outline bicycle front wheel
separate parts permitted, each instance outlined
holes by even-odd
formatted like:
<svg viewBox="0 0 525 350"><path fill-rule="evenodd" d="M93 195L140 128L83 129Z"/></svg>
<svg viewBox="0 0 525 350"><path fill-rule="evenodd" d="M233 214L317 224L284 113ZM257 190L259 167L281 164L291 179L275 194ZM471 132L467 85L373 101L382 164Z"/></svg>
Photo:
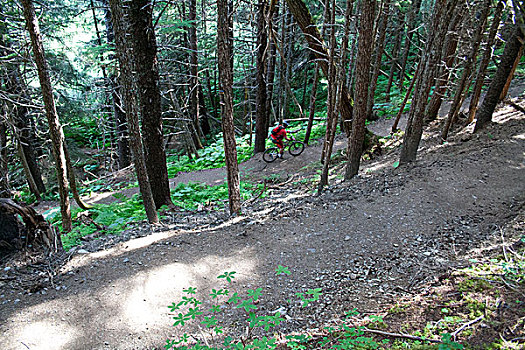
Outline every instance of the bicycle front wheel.
<svg viewBox="0 0 525 350"><path fill-rule="evenodd" d="M304 143L299 141L294 141L289 147L289 153L293 156L297 156L301 154L304 150Z"/></svg>
<svg viewBox="0 0 525 350"><path fill-rule="evenodd" d="M268 163L270 163L274 161L278 158L279 153L279 149L277 147L273 147L265 150L265 151L263 154L263 160Z"/></svg>

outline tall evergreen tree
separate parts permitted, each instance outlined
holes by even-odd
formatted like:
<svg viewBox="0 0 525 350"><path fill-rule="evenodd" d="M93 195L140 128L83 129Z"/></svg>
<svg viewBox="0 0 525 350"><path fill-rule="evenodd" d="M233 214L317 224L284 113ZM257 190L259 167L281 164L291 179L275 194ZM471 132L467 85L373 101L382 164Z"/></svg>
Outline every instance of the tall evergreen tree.
<svg viewBox="0 0 525 350"><path fill-rule="evenodd" d="M240 195L240 183L233 118L233 67L232 62L233 54L232 18L231 8L226 0L217 0L218 17L217 24L217 47L219 74L221 88L222 124L223 135L229 197L229 208L231 214L239 214L241 210Z"/></svg>
<svg viewBox="0 0 525 350"><path fill-rule="evenodd" d="M131 164L130 153L129 139L126 116L122 102L122 98L121 84L119 84L119 79L115 73L110 73L108 77L111 94L113 111L117 142L117 147L118 165L119 169L123 169ZM109 7L108 0L100 0L103 6L106 29L106 34L107 44L114 45L115 40L113 24ZM113 55L108 58L114 58Z"/></svg>
<svg viewBox="0 0 525 350"><path fill-rule="evenodd" d="M428 37L425 49L420 59L415 80L415 84L411 107L408 115L407 124L400 156L400 164L405 164L409 162L415 161L419 145L423 131L423 125L424 113L428 103L427 102L431 91L442 54L442 50L449 24L444 18L452 18L453 14L457 8L458 0L437 0L434 5L433 12L433 16L428 31L434 34Z"/></svg>
<svg viewBox="0 0 525 350"><path fill-rule="evenodd" d="M259 0L257 14L257 66L256 77L257 85L256 120L256 125L254 153L264 152L269 126L269 117L267 99L268 98L267 91L266 73L268 52L268 37L265 14L267 8L265 0Z"/></svg>
<svg viewBox="0 0 525 350"><path fill-rule="evenodd" d="M348 145L348 161L345 174L345 179L348 180L357 175L359 168L365 133L365 125L367 109L368 91L370 80L370 74L371 60L373 45L373 31L375 11L375 0L362 0L360 8L359 35L358 50L356 64L356 83L354 97L355 104L354 107L354 119L352 123L352 130Z"/></svg>
<svg viewBox="0 0 525 350"><path fill-rule="evenodd" d="M52 143L52 149L55 160L55 165L57 174L58 186L62 219L62 229L67 232L71 231L72 227L70 204L68 192L68 181L65 156L64 136L61 124L58 117L46 60L38 21L35 12L34 6L32 0L21 0L22 5L27 28L30 35L34 57L37 69L45 107L47 120L49 125L49 133Z"/></svg>
<svg viewBox="0 0 525 350"><path fill-rule="evenodd" d="M128 123L130 139L130 145L140 190L142 197L147 217L149 222L154 224L158 223L158 219L152 192L149 181L144 156L144 151L140 129L139 118L139 108L137 98L137 85L134 79L133 71L135 70L133 58L131 54L131 46L126 39L127 34L130 33L128 13L125 12L123 8L124 3L129 10L130 1L114 0L109 0L115 37L116 50L119 63L121 77L121 81L123 88L123 102Z"/></svg>
<svg viewBox="0 0 525 350"><path fill-rule="evenodd" d="M159 86L159 77L157 57L157 47L152 18L153 10L151 0L134 0L129 2L130 38L133 50L132 54L136 75L138 90L138 99L142 125L142 134L144 146L146 166L151 189L155 203L157 209L164 205L173 206L170 196L170 193L164 144L161 105L161 98Z"/></svg>

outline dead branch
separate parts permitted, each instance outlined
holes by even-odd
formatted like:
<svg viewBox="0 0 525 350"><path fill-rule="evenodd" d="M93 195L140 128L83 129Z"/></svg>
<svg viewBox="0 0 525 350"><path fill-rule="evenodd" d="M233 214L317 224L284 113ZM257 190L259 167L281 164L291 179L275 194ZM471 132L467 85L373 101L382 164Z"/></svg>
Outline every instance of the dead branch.
<svg viewBox="0 0 525 350"><path fill-rule="evenodd" d="M443 341L439 340L426 338L415 336L410 335L408 334L387 332L373 329L365 328L361 329L365 332L372 333L389 337L399 338L403 338L425 342L440 343Z"/></svg>
<svg viewBox="0 0 525 350"><path fill-rule="evenodd" d="M480 321L484 318L484 315L483 315L471 321L464 324L451 334L455 342L456 339L456 336L461 332L470 326Z"/></svg>

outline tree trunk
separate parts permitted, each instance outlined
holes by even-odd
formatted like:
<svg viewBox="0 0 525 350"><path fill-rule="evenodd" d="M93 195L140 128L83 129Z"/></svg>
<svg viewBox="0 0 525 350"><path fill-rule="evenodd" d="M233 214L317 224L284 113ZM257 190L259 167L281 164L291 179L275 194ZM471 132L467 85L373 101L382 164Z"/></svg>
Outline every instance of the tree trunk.
<svg viewBox="0 0 525 350"><path fill-rule="evenodd" d="M276 57L277 59L277 47L273 40L270 40L269 45L269 56L267 60L268 61L267 76L266 80L267 84L267 95L266 110L268 114L268 125L272 125L272 116L273 114L273 119L277 119L274 111L272 102L275 83ZM267 21L268 31L269 35L274 36L273 27L273 19L279 12L280 6L279 8L278 0L271 0L270 5L269 13Z"/></svg>
<svg viewBox="0 0 525 350"><path fill-rule="evenodd" d="M375 0L362 0L360 8L361 12L359 24L359 37L358 50L356 62L356 82L354 98L355 104L355 116L352 125L352 130L351 135L348 141L348 161L345 176L346 181L357 175L359 168L365 133L365 124L367 108L368 90L370 79L370 72L371 58L373 47L373 33L375 6Z"/></svg>
<svg viewBox="0 0 525 350"><path fill-rule="evenodd" d="M170 196L170 192L167 169L165 148L164 148L160 89L158 85L159 77L157 55L157 46L152 19L153 9L149 0L129 0L130 14L131 38L137 77L138 91L138 98L142 124L142 133L144 145L146 167L154 201L157 209L164 205L173 206ZM198 105L197 91L194 91L194 93ZM192 88L197 89L196 85Z"/></svg>
<svg viewBox="0 0 525 350"><path fill-rule="evenodd" d="M198 85L199 109L199 110L201 130L204 136L210 135L211 131L211 127L209 122L209 118L208 111L205 104L204 94L202 89L202 85L200 84Z"/></svg>
<svg viewBox="0 0 525 350"><path fill-rule="evenodd" d="M126 115L122 104L120 84L118 82L118 77L114 74L110 74L108 78L111 94L115 128L116 132L117 144L118 168L121 169L128 167L131 163L130 155L129 140ZM107 43L110 45L114 45L114 35L113 24L109 7L108 0L100 0L104 7ZM113 55L109 57L113 59Z"/></svg>
<svg viewBox="0 0 525 350"><path fill-rule="evenodd" d="M335 0L327 0L325 5L329 12L329 19L327 22L330 27L330 59L329 66L328 85L327 108L327 123L325 141L321 158L321 162L323 163L323 167L318 188L318 195L322 192L324 186L328 185L329 168L332 150L337 124L337 101L338 85L336 81L337 72L337 68L334 62L336 57L336 48L335 17Z"/></svg>
<svg viewBox="0 0 525 350"><path fill-rule="evenodd" d="M284 67L284 80L280 83L282 84L281 88L283 88L282 93L283 100L282 101L281 108L280 121L289 118L289 107L290 95L295 102L296 100L296 105L300 106L290 85L291 75L293 51L293 45L294 28L292 25L292 15L288 10L286 17L286 30L283 29L283 36L284 40L282 43L282 49L285 55L281 57Z"/></svg>
<svg viewBox="0 0 525 350"><path fill-rule="evenodd" d="M128 14L123 11L123 2L120 0L109 0L113 23L117 55L120 66L124 108L127 116L130 138L130 145L140 190L142 197L147 217L149 222L154 224L158 223L158 219L154 201L147 173L139 122L139 115L137 97L137 89L133 75L134 68L131 53L131 48L126 39L127 34L130 33L129 22Z"/></svg>
<svg viewBox="0 0 525 350"><path fill-rule="evenodd" d="M257 86L256 109L256 127L255 138L254 153L264 152L269 126L269 117L267 107L267 85L265 80L267 65L267 59L268 37L266 27L265 15L266 9L266 0L259 0L258 4L257 21L257 67L256 76Z"/></svg>
<svg viewBox="0 0 525 350"><path fill-rule="evenodd" d="M309 110L308 121L304 141L307 145L309 142L315 114L315 106L317 97L317 93L319 77L319 67L318 63L315 63L315 68L312 85L312 89L310 95Z"/></svg>
<svg viewBox="0 0 525 350"><path fill-rule="evenodd" d="M315 70L313 80L312 88L310 97L309 112L307 127L304 141L307 145L309 142L312 128L315 115L315 110L318 90L318 86L320 75L320 67L318 62L316 60L315 65ZM329 20L329 15L328 11L329 7L325 3L323 15L324 23L319 37L324 37L324 33L326 28L326 24ZM324 147L323 149L323 153L320 157L324 160ZM313 57L316 58L314 54L312 54Z"/></svg>
<svg viewBox="0 0 525 350"><path fill-rule="evenodd" d="M36 137L33 124L27 108L23 106L16 106L16 111L14 114L14 124L20 145L21 157L25 158L25 162L27 166L27 177L33 179L33 185L29 186L32 193L39 198L41 193L44 193L46 190L38 163L37 158L37 153L34 146ZM24 89L14 88L13 93L23 93ZM21 80L17 80L16 84L21 83Z"/></svg>
<svg viewBox="0 0 525 350"><path fill-rule="evenodd" d="M26 177L30 191L34 194L37 201L41 201L41 194L39 190L38 189L30 169L29 168L28 161L22 147L22 143L19 136L16 136L19 155ZM16 131L12 132L15 133Z"/></svg>
<svg viewBox="0 0 525 350"><path fill-rule="evenodd" d="M457 38L450 38L447 46L445 66L440 77L437 80L437 84L428 107L426 111L425 116L424 122L429 123L437 118L440 109L447 89L451 71L454 62L456 57L455 53L457 48L458 41ZM451 35L455 35L453 32Z"/></svg>
<svg viewBox="0 0 525 350"><path fill-rule="evenodd" d="M456 57L456 52L458 44L458 35L457 30L464 17L465 11L458 11L450 22L445 41L443 57L440 61L445 61L444 65L440 64L440 70L436 79L436 85L429 104L426 109L424 121L427 124L436 119L442 104L443 99L447 90L452 68Z"/></svg>
<svg viewBox="0 0 525 350"><path fill-rule="evenodd" d="M501 19L504 6L504 1L500 0L498 3L494 13L492 22L486 42L486 46L479 67L478 72L469 107L469 114L468 123L472 122L474 119L481 93L485 80L486 70L492 56L492 52Z"/></svg>
<svg viewBox="0 0 525 350"><path fill-rule="evenodd" d="M422 2L422 0L414 0L411 10L408 12L406 21L407 25L407 31L401 64L400 75L398 83L399 91L403 91L403 85L405 76L405 72L408 60L408 58L413 39L414 31L416 27L416 18L418 13L419 13Z"/></svg>
<svg viewBox="0 0 525 350"><path fill-rule="evenodd" d="M308 9L302 0L286 0L290 10L302 31L311 51L318 61L317 61L326 77L328 74L328 56L326 48L323 43L322 37L317 27L314 23L310 13ZM353 109L351 99L346 86L342 86L341 111L341 116L344 120L345 130L351 125L352 115Z"/></svg>
<svg viewBox="0 0 525 350"><path fill-rule="evenodd" d="M425 50L421 57L418 70L419 74L415 77L416 81L412 100L413 102L409 112L406 129L400 156L400 164L405 164L415 160L423 129L423 119L429 95L434 82L435 72L441 57L442 49L448 27L448 23L443 18L452 18L452 15L455 11L458 0L437 0L434 6L433 12L433 18L429 29L429 33L436 33L428 37Z"/></svg>
<svg viewBox="0 0 525 350"><path fill-rule="evenodd" d="M472 39L471 49L463 67L461 78L457 84L457 88L454 97L447 119L442 130L441 137L444 142L447 139L449 130L450 128L456 120L462 104L466 96L465 89L468 89L471 81L471 73L474 69L476 59L483 32L488 14L489 14L490 6L492 0L485 0L482 4L481 12Z"/></svg>
<svg viewBox="0 0 525 350"><path fill-rule="evenodd" d="M7 136L7 129L6 125L4 121L0 119L0 198L11 198L11 193L9 183L8 163Z"/></svg>
<svg viewBox="0 0 525 350"><path fill-rule="evenodd" d="M505 99L507 95L516 70L520 62L522 54L523 54L523 46L522 46L515 60L504 87L501 94L500 95L499 100L502 101Z"/></svg>
<svg viewBox="0 0 525 350"><path fill-rule="evenodd" d="M500 96L506 83L512 69L514 63L518 56L523 45L524 36L519 26L515 25L511 37L507 42L499 65L486 94L479 110L477 111L476 116L477 121L475 127L474 132L478 132L491 122L493 113L499 101Z"/></svg>
<svg viewBox="0 0 525 350"><path fill-rule="evenodd" d="M395 34L394 45L392 51L392 59L390 71L385 93L385 99L387 102L390 101L390 96L394 78L399 59L399 53L401 42L401 38L402 28L401 30L402 21L399 9L395 8L397 13L396 17L392 23L398 27L393 27L392 30Z"/></svg>
<svg viewBox="0 0 525 350"><path fill-rule="evenodd" d="M367 101L367 118L371 118L373 111L374 102L378 79L381 68L382 57L385 45L386 32L387 26L388 18L390 18L390 8L391 0L384 0L383 8L379 16L380 20L378 27L377 38L375 41L375 62L372 71L372 78L369 89L369 95Z"/></svg>
<svg viewBox="0 0 525 350"><path fill-rule="evenodd" d="M217 26L217 50L219 69L219 76L222 94L222 124L227 175L230 214L235 215L240 214L241 209L240 196L240 183L233 118L233 66L231 60L233 49L231 45L232 40L231 33L231 15L227 0L217 0L218 17Z"/></svg>
<svg viewBox="0 0 525 350"><path fill-rule="evenodd" d="M13 131L19 145L19 151L29 184L30 191L40 200L40 194L46 192L37 158L37 153L35 149L36 138L34 123L27 107L22 104L14 104L10 119L6 113L6 118L9 119L14 127ZM16 96L28 99L28 91L21 74L20 67L16 64L5 64L6 73L4 83L6 91ZM5 42L3 37L7 34L5 24L0 24L0 56L17 55L12 49L9 41Z"/></svg>
<svg viewBox="0 0 525 350"><path fill-rule="evenodd" d="M190 64L190 112L194 125L194 127L197 132L196 136L198 139L199 148L202 148L201 138L203 135L200 125L200 114L198 98L199 85L198 70L198 50L197 27L197 21L196 17L197 7L197 0L189 0L188 9L188 19L190 22L188 29L188 34L190 57L189 66Z"/></svg>
<svg viewBox="0 0 525 350"><path fill-rule="evenodd" d="M324 0L324 10L323 15L324 19L321 31L321 37L329 39L326 48L328 64L328 71L326 76L327 80L327 98L326 103L327 107L326 127L323 142L323 147L321 153L320 162L324 165L326 157L328 143L331 133L330 129L331 129L332 106L331 101L332 103L331 93L330 89L334 86L332 76L335 72L335 61L333 56L336 50L332 47L333 33L335 36L335 32L332 31L334 24L332 20L332 14L334 13L332 10L332 0ZM324 185L323 182L323 171L321 175L321 180L318 189L320 193Z"/></svg>
<svg viewBox="0 0 525 350"><path fill-rule="evenodd" d="M52 143L52 147L57 173L58 187L60 198L63 230L68 233L72 228L70 205L68 194L68 183L64 149L64 136L57 113L50 79L41 38L40 31L33 4L31 0L21 0L24 10L24 16L26 21L26 25L30 35L32 47L37 68L45 107L47 120L49 125L49 132Z"/></svg>

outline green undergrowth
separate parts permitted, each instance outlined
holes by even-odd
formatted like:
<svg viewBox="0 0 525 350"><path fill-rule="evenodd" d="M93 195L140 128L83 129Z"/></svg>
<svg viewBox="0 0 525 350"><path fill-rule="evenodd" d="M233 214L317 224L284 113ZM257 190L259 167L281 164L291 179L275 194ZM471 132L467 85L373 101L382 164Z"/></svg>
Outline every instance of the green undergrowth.
<svg viewBox="0 0 525 350"><path fill-rule="evenodd" d="M224 145L222 134L219 134L216 141L203 149L198 151L200 157L196 159L191 159L186 155L167 155L168 175L170 178L174 177L180 172L185 172L201 170L215 168L219 168L225 166ZM252 156L253 148L249 143L249 135L245 136L236 138L237 146L237 155L239 163L247 160Z"/></svg>
<svg viewBox="0 0 525 350"><path fill-rule="evenodd" d="M76 209L72 211L73 228L71 232L61 236L63 245L66 250L81 244L83 239L88 235L90 240L106 234L119 234L133 224L146 220L145 212L141 196L136 194L129 198L121 194L114 194L118 201L108 204L97 204L87 211ZM204 208L215 210L223 209L228 199L228 188L226 183L216 186L210 186L200 183L181 184L171 190L173 203L181 210L188 211ZM246 200L262 193L263 186L241 181L241 199ZM52 220L52 223L61 229L61 218L58 207L45 212L45 216ZM159 212L162 220L162 213L169 214L168 208L161 208Z"/></svg>
<svg viewBox="0 0 525 350"><path fill-rule="evenodd" d="M288 315L279 310L268 313L264 311L265 294L262 288L249 289L245 291L238 290L239 286L234 283L236 272L230 271L217 276L219 281L215 287L203 292L194 287L184 289L182 298L168 306L171 316L174 321L173 326L180 329L180 336L166 340L165 349L180 349L184 350L195 349L209 350L214 349L288 349L292 350L307 349L405 349L410 348L448 350L463 349L463 345L455 342L450 334L444 333L437 339L438 345L424 340L420 341L416 340L394 341L385 337L372 336L370 331L384 329L386 325L381 316L372 315L364 317L359 314L356 309L347 312L345 317L334 325L325 327L315 332L291 333L280 334L279 330L281 323L286 322ZM296 303L288 299L288 303L298 304L303 308L315 306L322 298L323 293L321 287L295 292ZM279 265L275 271L276 275L290 275L291 273L287 267ZM234 328L242 330L243 336L235 335ZM236 313L242 321L235 321L230 317Z"/></svg>
<svg viewBox="0 0 525 350"><path fill-rule="evenodd" d="M188 172L216 168L225 167L224 144L222 134L218 134L215 142L198 151L199 158L190 159L187 155L182 155L172 154L167 156L168 175L171 179L181 172ZM253 145L249 141L250 135L236 138L237 146L237 155L239 163L249 160L253 155ZM306 122L291 122L287 129L296 140L304 140L306 132ZM324 137L326 130L325 122L315 121L311 133L310 139L315 140ZM265 147L272 147L275 145L268 139ZM268 130L268 136L271 130L275 125ZM322 115L316 117L323 117ZM339 131L339 125L337 130Z"/></svg>
<svg viewBox="0 0 525 350"><path fill-rule="evenodd" d="M118 234L127 228L129 224L146 220L146 216L141 196L137 194L129 198L121 194L116 194L113 196L119 200L109 204L96 204L87 211L77 208L72 211L73 224L73 228L71 232L61 235L62 242L64 249L68 250L75 246L80 245L86 236L94 235L97 237L103 234ZM52 219L52 223L56 225L62 230L61 221L61 216L55 207L56 216Z"/></svg>
<svg viewBox="0 0 525 350"><path fill-rule="evenodd" d="M228 187L227 182L217 186L212 186L202 183L190 183L186 184L180 183L172 190L172 199L175 205L185 210L194 210L199 208L199 206L204 206L215 209L223 209L228 199ZM264 189L262 184L255 185L247 182L241 182L240 188L241 192L241 199L246 200L260 193Z"/></svg>

